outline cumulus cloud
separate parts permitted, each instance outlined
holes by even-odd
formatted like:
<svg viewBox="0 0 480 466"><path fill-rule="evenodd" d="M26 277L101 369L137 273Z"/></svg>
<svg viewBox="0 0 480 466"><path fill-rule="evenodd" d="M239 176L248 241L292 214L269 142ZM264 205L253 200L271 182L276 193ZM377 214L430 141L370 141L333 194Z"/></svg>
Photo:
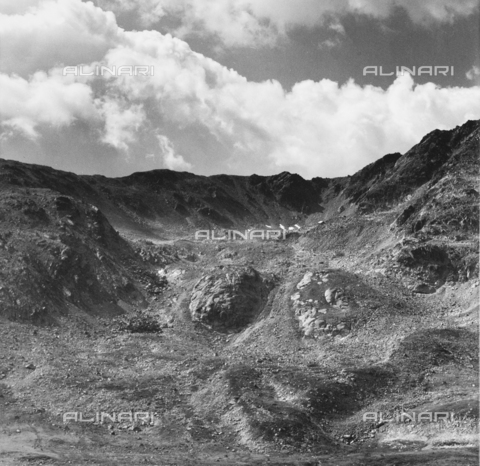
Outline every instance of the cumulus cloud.
<svg viewBox="0 0 480 466"><path fill-rule="evenodd" d="M351 81L342 86L328 80L317 82L307 81L297 84L285 98L283 114L296 116L292 119L281 121L275 132L275 143L269 155L277 166L291 166L293 162L303 174L310 172L329 174L350 174L384 154L396 151L404 152L420 140L422 136L436 128L448 129L466 120L480 118L480 109L474 109L468 99L480 99L480 88L440 88L431 83L423 85L415 85L410 75L399 76L387 90L371 86L362 87Z"/></svg>
<svg viewBox="0 0 480 466"><path fill-rule="evenodd" d="M130 105L122 101L115 100L109 97L107 99L99 102L99 111L104 118L105 126L105 130L101 140L106 143L118 149L124 150L128 150L129 145L136 141L136 133L145 121L145 114L142 105L138 104Z"/></svg>
<svg viewBox="0 0 480 466"><path fill-rule="evenodd" d="M456 17L470 15L479 7L476 0L321 0L241 0L96 0L101 7L119 13L136 13L141 27L150 27L164 18L174 18L178 25L169 30L178 37L187 37L193 35L210 35L218 38L220 42L226 46L265 46L272 45L292 27L302 26L307 27L321 26L332 16L339 16L349 13L359 13L378 18L386 18L397 8L405 9L413 21L419 24L427 25L432 22L452 22Z"/></svg>
<svg viewBox="0 0 480 466"><path fill-rule="evenodd" d="M47 70L53 67L79 64L101 59L109 49L120 42L121 31L117 26L114 14L110 12L105 12L91 3L82 3L77 0L45 0L39 3L33 2L20 2L24 7L28 4L29 8L22 14L5 14L4 11L11 11L7 8L2 8L0 15L0 72L17 74L26 76L40 70Z"/></svg>
<svg viewBox="0 0 480 466"><path fill-rule="evenodd" d="M190 170L192 167L192 165L184 160L183 156L176 154L173 145L170 140L166 136L162 135L157 136L161 154L166 168L173 170L182 171Z"/></svg>
<svg viewBox="0 0 480 466"><path fill-rule="evenodd" d="M35 138L39 135L36 129L38 125L46 125L59 128L70 124L76 119L96 119L97 113L93 100L92 89L87 85L54 73L48 74L40 70L28 80L15 75L11 76L0 73L0 118L3 125L16 129L31 138Z"/></svg>
<svg viewBox="0 0 480 466"><path fill-rule="evenodd" d="M56 18L67 18L56 25L45 18L44 8L51 8L51 1L16 18L19 27L17 39L7 43L11 74L0 74L0 116L7 138L16 132L34 141L42 148L48 135L49 148L54 146L55 134L81 135L77 122L96 127L89 148L92 153L103 153L105 148L115 149L120 156L114 161L116 173L123 160L124 171L135 171L134 160L144 160L137 166L153 168L157 166L208 173L231 172L256 172L270 173L286 170L297 172L306 177L347 175L389 152L407 150L428 132L436 128L449 129L470 119L480 118L480 108L471 104L480 100L480 87L460 88L441 88L431 83L416 86L410 75L400 76L387 89L371 86L360 86L351 80L343 85L327 80L298 82L288 93L276 80L255 83L213 60L191 50L187 43L177 38L154 31L124 31L117 27L110 14L76 0L60 0ZM19 43L29 44L36 39L36 32L48 24L64 33L74 11L78 14L76 28L82 32L92 27L97 30L97 39L106 49L99 59L97 47L86 48L85 55L72 55L71 65L82 63L106 65L146 65L155 67L153 76L63 76L60 68L53 68L24 77L18 75L23 68L23 57L14 55ZM72 42L65 40L57 44L59 54L67 56ZM45 60L42 66L51 67L53 62ZM197 155L197 147L202 149L202 160ZM98 27L91 26L92 14ZM62 34L51 30L50 37Z"/></svg>

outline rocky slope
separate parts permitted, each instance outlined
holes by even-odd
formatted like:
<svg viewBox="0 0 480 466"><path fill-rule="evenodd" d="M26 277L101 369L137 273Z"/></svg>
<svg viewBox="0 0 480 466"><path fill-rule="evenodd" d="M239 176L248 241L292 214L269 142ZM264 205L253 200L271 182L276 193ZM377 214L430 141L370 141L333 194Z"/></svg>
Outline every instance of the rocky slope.
<svg viewBox="0 0 480 466"><path fill-rule="evenodd" d="M123 312L117 303L140 304L143 299L142 293L124 264L138 262L132 249L111 226L98 208L75 199L47 190L20 189L1 189L0 259L2 264L0 275L0 286L2 314L16 320L30 320L40 323L50 322L55 315L67 314L68 310L89 311L107 315Z"/></svg>

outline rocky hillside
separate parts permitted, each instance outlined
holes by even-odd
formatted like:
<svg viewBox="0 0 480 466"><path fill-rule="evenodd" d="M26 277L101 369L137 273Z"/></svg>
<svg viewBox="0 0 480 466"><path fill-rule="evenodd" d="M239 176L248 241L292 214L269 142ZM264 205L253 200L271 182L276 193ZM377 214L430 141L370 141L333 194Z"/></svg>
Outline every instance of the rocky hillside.
<svg viewBox="0 0 480 466"><path fill-rule="evenodd" d="M0 260L2 264L0 272L0 290L1 314L15 320L26 320L41 324L52 323L55 317L87 312L97 315L117 315L131 306L141 306L145 301L144 285L157 282L158 278L153 274L149 274L141 259L134 250L113 228L98 208L79 199L59 194L48 189L22 188L4 185L0 191ZM143 271L143 283L139 283L134 274L134 270Z"/></svg>

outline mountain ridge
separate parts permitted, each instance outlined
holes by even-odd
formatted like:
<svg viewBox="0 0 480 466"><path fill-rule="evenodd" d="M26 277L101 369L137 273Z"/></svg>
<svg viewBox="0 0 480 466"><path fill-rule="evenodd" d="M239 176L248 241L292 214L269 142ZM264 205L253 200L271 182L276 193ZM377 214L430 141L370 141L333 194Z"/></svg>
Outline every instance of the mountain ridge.
<svg viewBox="0 0 480 466"><path fill-rule="evenodd" d="M130 228L135 224L160 235L165 234L172 223L177 228L188 230L198 227L219 228L248 227L274 223L298 223L313 214L319 214L318 218L323 220L337 215L345 210L348 215L358 212L365 213L397 203L434 177L468 136L479 133L480 121L470 121L449 131L436 130L430 133L403 155L398 153L388 154L350 176L333 178L315 177L307 181L299 175L286 172L268 176L253 175L245 176L219 174L210 176L205 176L163 169L133 173L125 177L109 178L102 175L78 175L43 166L26 164L0 159L1 183L34 188L45 188L84 199L100 208L116 228L122 229L124 223Z"/></svg>

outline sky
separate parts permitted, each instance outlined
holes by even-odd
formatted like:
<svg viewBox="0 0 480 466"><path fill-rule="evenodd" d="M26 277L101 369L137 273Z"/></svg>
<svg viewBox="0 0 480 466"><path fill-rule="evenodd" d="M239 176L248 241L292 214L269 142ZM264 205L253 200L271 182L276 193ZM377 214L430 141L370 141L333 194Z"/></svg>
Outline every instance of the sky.
<svg viewBox="0 0 480 466"><path fill-rule="evenodd" d="M271 175L284 171L298 173L305 178L348 176L388 153L405 152L434 129L451 129L471 119L480 119L480 17L478 0L93 0L0 0L0 157L44 165L81 174L124 176L134 172L164 168L201 174ZM115 71L124 66L124 73L100 72L103 66ZM415 72L395 74L396 68L403 66Z"/></svg>

